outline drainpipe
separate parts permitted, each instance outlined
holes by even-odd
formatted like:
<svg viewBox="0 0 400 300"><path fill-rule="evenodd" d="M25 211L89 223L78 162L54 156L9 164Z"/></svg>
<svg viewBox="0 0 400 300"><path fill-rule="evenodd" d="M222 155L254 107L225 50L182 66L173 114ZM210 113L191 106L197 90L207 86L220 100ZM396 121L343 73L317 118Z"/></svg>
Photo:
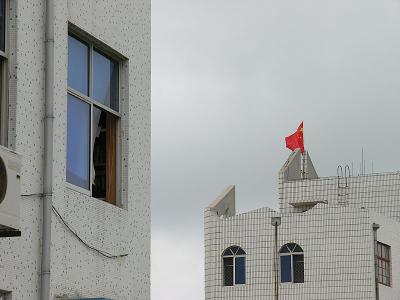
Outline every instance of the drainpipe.
<svg viewBox="0 0 400 300"><path fill-rule="evenodd" d="M271 225L274 226L274 256L273 261L274 259L273 265L273 269L275 281L274 282L274 299L277 300L279 299L279 265L278 260L279 262L278 247L278 228L281 224L281 217L272 217L271 220Z"/></svg>
<svg viewBox="0 0 400 300"><path fill-rule="evenodd" d="M45 42L45 107L44 130L44 154L43 177L43 194L42 237L41 270L41 300L50 300L50 258L51 236L52 195L53 185L52 179L53 167L53 122L54 118L53 114L54 90L54 0L46 0Z"/></svg>
<svg viewBox="0 0 400 300"><path fill-rule="evenodd" d="M378 250L377 240L377 231L379 228L380 227L379 224L373 223L372 227L373 229L374 247L374 258L375 276L375 284L376 300L379 300L379 290L378 271L378 261L377 254Z"/></svg>

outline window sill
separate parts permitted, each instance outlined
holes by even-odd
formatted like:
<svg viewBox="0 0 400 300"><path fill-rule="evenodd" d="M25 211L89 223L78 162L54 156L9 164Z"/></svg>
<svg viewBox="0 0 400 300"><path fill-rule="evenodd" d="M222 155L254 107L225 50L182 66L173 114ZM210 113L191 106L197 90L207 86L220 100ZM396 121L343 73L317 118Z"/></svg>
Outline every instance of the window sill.
<svg viewBox="0 0 400 300"><path fill-rule="evenodd" d="M246 283L244 284L236 284L231 286L227 286L223 285L223 288L229 288L242 287L248 285Z"/></svg>
<svg viewBox="0 0 400 300"><path fill-rule="evenodd" d="M92 199L93 201L97 201L109 205L114 208L124 211L128 211L126 208L115 205L101 199L96 198L91 196L91 192L85 189L72 184L65 181L65 188L74 192L80 193L88 198Z"/></svg>
<svg viewBox="0 0 400 300"><path fill-rule="evenodd" d="M74 191L85 195L91 197L91 195L90 191L89 191L85 189L72 184L68 182L65 182L65 186L66 188Z"/></svg>

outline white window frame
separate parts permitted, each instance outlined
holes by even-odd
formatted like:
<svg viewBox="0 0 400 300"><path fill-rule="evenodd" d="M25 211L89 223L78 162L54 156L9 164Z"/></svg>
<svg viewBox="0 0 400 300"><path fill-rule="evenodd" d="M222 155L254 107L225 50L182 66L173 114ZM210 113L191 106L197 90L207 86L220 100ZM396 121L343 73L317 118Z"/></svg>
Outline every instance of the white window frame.
<svg viewBox="0 0 400 300"><path fill-rule="evenodd" d="M284 256L291 256L291 281L289 282L282 282L281 279L280 280L280 283L283 284L294 284L292 283L299 284L304 283L304 273L305 269L304 264L304 251L302 252L292 252L290 251L292 250L288 249L290 252L288 253L279 253L279 269L281 265L280 260L280 258ZM303 282L294 282L294 263L293 259L294 255L303 255ZM281 278L281 269L278 271L280 271L280 279ZM297 243L292 243L295 244L301 248ZM288 246L286 245L291 243L287 243L283 246Z"/></svg>
<svg viewBox="0 0 400 300"><path fill-rule="evenodd" d="M68 31L68 35L87 45L89 50L88 83L88 96L70 87L67 81L67 96L70 95L90 105L90 149L89 184L89 190L78 186L68 182L65 176L65 183L68 188L96 199L101 200L92 196L93 170L93 107L97 107L117 117L116 132L116 179L116 200L116 206L122 208L121 193L121 174L120 176L121 168L121 123L122 115L119 111L121 110L121 74L122 62L120 58L113 55L112 50L107 51L107 47L93 41L93 39L83 37L75 28L70 28ZM96 51L102 55L104 55L118 64L118 112L92 98L93 92L93 51Z"/></svg>
<svg viewBox="0 0 400 300"><path fill-rule="evenodd" d="M233 254L231 255L222 255L222 267L223 271L222 274L223 276L222 281L222 285L225 287L231 287L236 286L245 285L247 280L246 279L246 254L241 254L239 255ZM236 263L236 258L239 258L242 257L245 259L245 283L236 284L236 267L235 269ZM225 273L224 258L229 258L232 257L233 259L233 283L231 286L227 285L225 285L225 280L224 275ZM235 246L239 248L237 249L236 253L241 249L244 251L241 247L237 246ZM230 246L224 250L224 252L232 247L236 247L234 246Z"/></svg>
<svg viewBox="0 0 400 300"><path fill-rule="evenodd" d="M9 105L8 98L8 65L9 55L8 57L9 49L9 0L5 0L5 51L0 50L1 70L0 69L1 74L0 87L1 91L0 96L0 145L8 147L8 123L9 119L8 106Z"/></svg>

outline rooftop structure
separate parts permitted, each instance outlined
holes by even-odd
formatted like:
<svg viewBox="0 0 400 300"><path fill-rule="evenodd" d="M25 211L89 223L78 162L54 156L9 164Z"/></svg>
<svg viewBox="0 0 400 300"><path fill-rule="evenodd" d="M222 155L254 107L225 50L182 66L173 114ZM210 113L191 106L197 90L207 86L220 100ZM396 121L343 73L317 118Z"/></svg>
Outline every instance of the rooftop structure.
<svg viewBox="0 0 400 300"><path fill-rule="evenodd" d="M334 299L379 299L392 300L397 299L400 292L400 221L400 172L371 174L352 177L346 167L345 172L339 171L338 176L319 178L309 155L296 150L289 157L279 172L279 212L266 207L239 214L235 212L235 187L231 186L212 204L205 209L205 292L207 300L226 299L285 299L289 300ZM235 253L238 248L241 254Z"/></svg>

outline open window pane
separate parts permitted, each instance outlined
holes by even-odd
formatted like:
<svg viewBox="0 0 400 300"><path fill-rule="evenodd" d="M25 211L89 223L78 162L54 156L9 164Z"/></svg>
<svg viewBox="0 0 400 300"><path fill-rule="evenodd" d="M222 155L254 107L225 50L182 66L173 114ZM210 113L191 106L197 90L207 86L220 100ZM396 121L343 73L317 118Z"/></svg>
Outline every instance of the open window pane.
<svg viewBox="0 0 400 300"><path fill-rule="evenodd" d="M101 199L113 204L116 204L116 124L117 122L116 117L98 108L93 107L93 178L92 193L93 197Z"/></svg>
<svg viewBox="0 0 400 300"><path fill-rule="evenodd" d="M245 257L236 257L235 260L235 284L245 284Z"/></svg>
<svg viewBox="0 0 400 300"><path fill-rule="evenodd" d="M90 178L89 166L90 164L90 105L78 99L71 95L68 95L67 116L67 181L72 184L76 185L85 189L89 190L90 186L89 184Z"/></svg>
<svg viewBox="0 0 400 300"><path fill-rule="evenodd" d="M286 282L290 282L292 281L291 268L291 255L287 255L285 256L281 256L280 258L281 266L280 264L281 270L281 281L282 283Z"/></svg>
<svg viewBox="0 0 400 300"><path fill-rule="evenodd" d="M6 26L6 0L0 0L0 50L4 52L5 52L5 44Z"/></svg>
<svg viewBox="0 0 400 300"><path fill-rule="evenodd" d="M302 254L300 255L293 255L293 279L294 283L303 283L304 281L304 255Z"/></svg>
<svg viewBox="0 0 400 300"><path fill-rule="evenodd" d="M89 81L88 77L89 73L89 49L88 45L73 37L69 35L68 38L68 86L73 89L78 91L85 95L89 95Z"/></svg>
<svg viewBox="0 0 400 300"><path fill-rule="evenodd" d="M94 50L93 53L93 98L98 101L118 112L118 77L119 71L118 63L114 61Z"/></svg>

